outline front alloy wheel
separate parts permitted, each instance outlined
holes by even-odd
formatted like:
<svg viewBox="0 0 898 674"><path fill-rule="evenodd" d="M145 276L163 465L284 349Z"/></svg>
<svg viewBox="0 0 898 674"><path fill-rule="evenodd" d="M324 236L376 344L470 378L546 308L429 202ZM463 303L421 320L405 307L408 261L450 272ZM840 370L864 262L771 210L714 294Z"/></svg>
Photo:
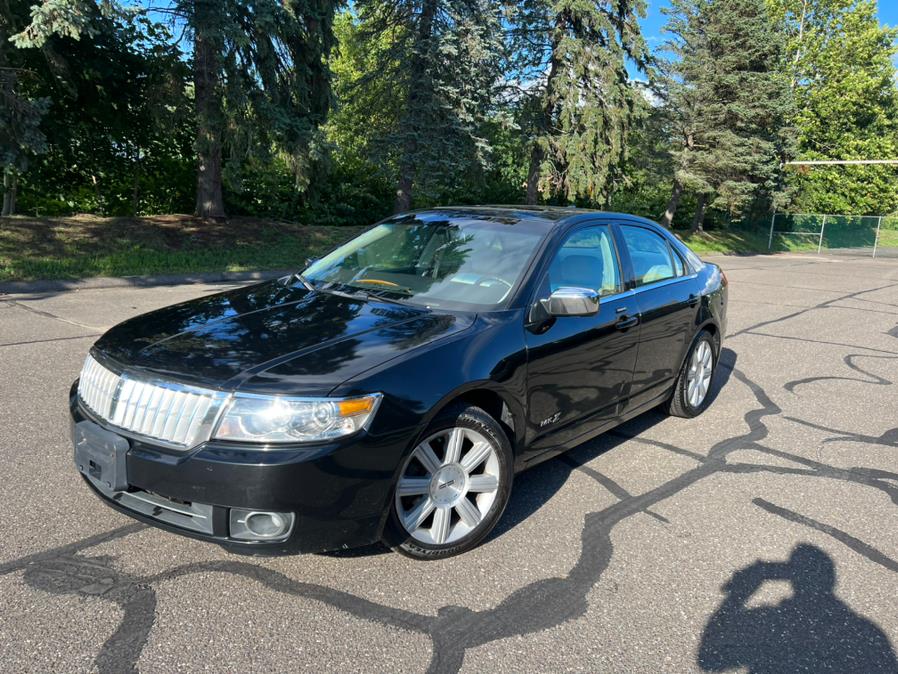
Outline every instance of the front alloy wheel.
<svg viewBox="0 0 898 674"><path fill-rule="evenodd" d="M434 424L407 458L400 473L396 487L387 538L389 543L400 552L418 558L440 558L460 553L476 545L494 526L507 502L510 489L511 471L511 453L507 438L499 425L481 409L475 407L458 408Z"/></svg>

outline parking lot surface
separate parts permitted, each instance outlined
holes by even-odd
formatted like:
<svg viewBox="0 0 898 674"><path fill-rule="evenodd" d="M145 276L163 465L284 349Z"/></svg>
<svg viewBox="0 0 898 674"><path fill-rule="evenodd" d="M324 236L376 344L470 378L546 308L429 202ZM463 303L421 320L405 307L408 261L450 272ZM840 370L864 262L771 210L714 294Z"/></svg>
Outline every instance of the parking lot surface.
<svg viewBox="0 0 898 674"><path fill-rule="evenodd" d="M818 671L898 672L898 307L898 264L893 260L762 256L717 258L730 279L729 323L709 411L694 421L647 413L596 440L518 476L509 508L494 534L479 549L449 560L421 564L376 547L336 554L259 558L231 555L217 547L144 526L111 510L90 493L72 466L66 398L89 346L106 328L131 315L227 287L205 285L0 296L0 670L11 671L458 671Z"/></svg>

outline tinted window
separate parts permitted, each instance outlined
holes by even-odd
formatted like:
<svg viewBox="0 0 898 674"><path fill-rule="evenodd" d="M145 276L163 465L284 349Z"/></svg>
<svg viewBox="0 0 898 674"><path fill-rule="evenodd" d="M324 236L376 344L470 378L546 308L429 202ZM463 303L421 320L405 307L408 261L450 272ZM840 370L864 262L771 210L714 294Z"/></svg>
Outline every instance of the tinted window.
<svg viewBox="0 0 898 674"><path fill-rule="evenodd" d="M542 238L541 234L528 231L520 226L511 226L487 220L457 219L428 222L405 216L399 221L387 221L353 239L306 269L303 274L311 284L320 289L363 290L370 293L389 294L397 299L436 306L456 306L460 308L493 307L505 302L527 266Z"/></svg>
<svg viewBox="0 0 898 674"><path fill-rule="evenodd" d="M674 264L675 270L677 276L681 276L685 275L685 266L683 260L675 250L671 249L672 256Z"/></svg>
<svg viewBox="0 0 898 674"><path fill-rule="evenodd" d="M620 290L620 275L616 257L608 227L603 225L584 228L576 231L570 235L555 256L549 268L548 277L549 292L565 287L576 287L589 288L597 291L602 295L612 294Z"/></svg>
<svg viewBox="0 0 898 674"><path fill-rule="evenodd" d="M623 225L621 230L629 252L637 285L643 285L671 278L676 276L667 242L659 235L645 228Z"/></svg>

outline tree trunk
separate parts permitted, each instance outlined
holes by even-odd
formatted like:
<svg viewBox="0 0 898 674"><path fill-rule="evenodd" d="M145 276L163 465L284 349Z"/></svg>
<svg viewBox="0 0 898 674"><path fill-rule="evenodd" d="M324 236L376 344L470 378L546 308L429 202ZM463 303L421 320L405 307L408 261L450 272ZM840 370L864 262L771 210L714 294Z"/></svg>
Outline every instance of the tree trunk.
<svg viewBox="0 0 898 674"><path fill-rule="evenodd" d="M142 173L142 167L140 159L140 151L138 148L136 158L136 166L132 180L132 195L131 212L132 216L137 216L139 212L140 198L140 180Z"/></svg>
<svg viewBox="0 0 898 674"><path fill-rule="evenodd" d="M683 191L683 186L678 180L674 180L672 193L665 212L661 219L659 224L669 229L671 228L672 221L678 207Z"/></svg>
<svg viewBox="0 0 898 674"><path fill-rule="evenodd" d="M218 83L222 50L221 39L212 27L217 20L215 3L208 0L196 0L194 12L194 81L197 131L196 138L197 168L197 181L195 214L201 217L221 218L225 216L222 193L222 141L223 119L221 92Z"/></svg>
<svg viewBox="0 0 898 674"><path fill-rule="evenodd" d="M408 95L405 114L407 135L404 143L394 205L394 213L410 210L412 202L412 193L417 164L418 139L422 126L418 117L421 98L426 97L433 97L434 93L428 65L422 55L426 50L426 44L432 39L433 23L436 13L438 0L425 0L422 7L416 38L417 47L409 65L413 74Z"/></svg>
<svg viewBox="0 0 898 674"><path fill-rule="evenodd" d="M565 29L567 24L567 12L560 12L556 17L552 40L549 72L547 77L545 97L539 130L540 134L544 136L548 134L552 126L556 97L554 91L554 84L558 70L559 60L558 49L562 33ZM526 204L531 205L537 205L539 197L539 182L541 175L541 166L545 156L545 152L540 142L541 138L536 138L533 145L527 179Z"/></svg>
<svg viewBox="0 0 898 674"><path fill-rule="evenodd" d="M16 209L17 187L17 176L11 171L4 171L4 190L2 208L0 212L0 216L10 216L15 214Z"/></svg>
<svg viewBox="0 0 898 674"><path fill-rule="evenodd" d="M527 179L526 203L529 205L537 205L539 197L539 182L541 171L541 165L544 158L544 153L542 148L537 141L535 142L532 149L529 169Z"/></svg>
<svg viewBox="0 0 898 674"><path fill-rule="evenodd" d="M394 213L397 213L409 210L411 205L414 170L414 166L412 158L416 151L416 147L417 143L412 142L408 142L404 151L405 160L400 168L400 173L397 186L396 197L394 203Z"/></svg>
<svg viewBox="0 0 898 674"><path fill-rule="evenodd" d="M703 224L707 201L707 194L700 194L698 200L691 227L691 233L695 233L698 231L703 231Z"/></svg>

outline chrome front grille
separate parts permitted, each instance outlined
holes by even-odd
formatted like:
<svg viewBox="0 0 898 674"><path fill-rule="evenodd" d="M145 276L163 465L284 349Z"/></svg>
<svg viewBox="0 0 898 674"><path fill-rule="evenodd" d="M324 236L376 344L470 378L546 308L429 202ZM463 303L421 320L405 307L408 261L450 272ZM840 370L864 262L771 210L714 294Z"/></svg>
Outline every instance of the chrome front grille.
<svg viewBox="0 0 898 674"><path fill-rule="evenodd" d="M93 414L111 425L131 433L153 439L177 448L187 449L209 438L212 428L227 397L227 393L169 382L146 379L126 373L118 375L104 367L89 355L83 367L78 388L79 398Z"/></svg>

